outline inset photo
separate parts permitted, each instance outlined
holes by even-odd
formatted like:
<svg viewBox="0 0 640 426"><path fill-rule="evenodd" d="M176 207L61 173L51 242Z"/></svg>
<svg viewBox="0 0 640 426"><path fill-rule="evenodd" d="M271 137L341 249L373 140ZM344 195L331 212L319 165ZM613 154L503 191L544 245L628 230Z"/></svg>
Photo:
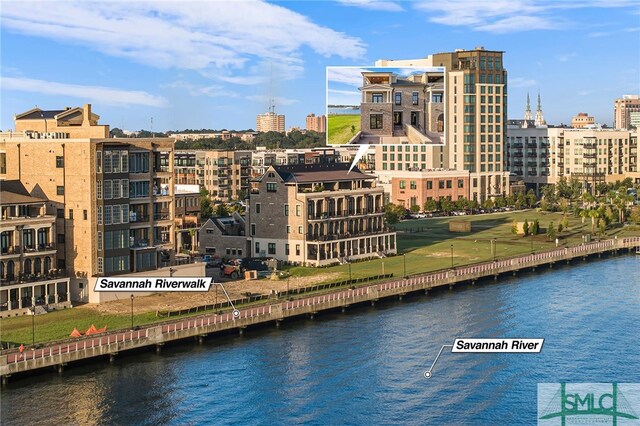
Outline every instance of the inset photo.
<svg viewBox="0 0 640 426"><path fill-rule="evenodd" d="M385 144L389 145L402 144L443 145L445 141L445 67L341 67L327 67L327 145Z"/></svg>

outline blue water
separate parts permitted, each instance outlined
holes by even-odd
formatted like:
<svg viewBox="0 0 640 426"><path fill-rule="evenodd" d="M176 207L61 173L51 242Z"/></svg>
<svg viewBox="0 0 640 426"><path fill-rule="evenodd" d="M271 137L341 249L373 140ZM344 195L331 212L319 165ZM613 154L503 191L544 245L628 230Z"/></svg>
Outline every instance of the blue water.
<svg viewBox="0 0 640 426"><path fill-rule="evenodd" d="M359 109L339 108L328 108L328 113L331 114L337 114L342 115L346 114L351 115L359 115L362 111Z"/></svg>
<svg viewBox="0 0 640 426"><path fill-rule="evenodd" d="M242 337L210 336L202 346L190 342L181 347L167 347L159 356L151 351L118 359L112 366L107 361L66 369L61 376L53 373L12 381L0 394L1 424L237 424L433 424L536 424L537 382L640 382L640 256L627 256L502 279L398 301L380 303L375 307L350 308L346 314L319 314L315 320L287 321L277 330L274 326L248 332ZM456 354L444 351L429 380L422 376L443 344L451 344L456 337L541 337L546 339L541 354Z"/></svg>

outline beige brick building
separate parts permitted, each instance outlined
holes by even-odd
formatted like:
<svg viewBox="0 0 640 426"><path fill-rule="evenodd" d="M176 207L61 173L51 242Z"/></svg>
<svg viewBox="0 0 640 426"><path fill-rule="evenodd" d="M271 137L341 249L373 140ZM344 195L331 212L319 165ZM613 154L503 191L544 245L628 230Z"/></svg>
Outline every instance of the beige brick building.
<svg viewBox="0 0 640 426"><path fill-rule="evenodd" d="M640 95L622 95L624 97L614 100L614 129L629 129L632 124L631 115L633 113L640 113Z"/></svg>
<svg viewBox="0 0 640 426"><path fill-rule="evenodd" d="M313 266L320 266L344 262L349 260L377 256L387 253L396 253L396 234L385 227L383 189L377 186L375 177L361 172L356 167L348 174L349 163L289 166L270 166L262 176L252 182L250 205L245 217L252 257L271 257L288 262Z"/></svg>
<svg viewBox="0 0 640 426"><path fill-rule="evenodd" d="M256 122L256 132L267 132L272 131L281 133L285 132L285 115L279 115L274 112L268 112L266 113L257 115Z"/></svg>
<svg viewBox="0 0 640 426"><path fill-rule="evenodd" d="M576 115L572 117L571 124L571 128L581 129L595 124L595 118L592 116L590 116L586 113L581 112Z"/></svg>
<svg viewBox="0 0 640 426"><path fill-rule="evenodd" d="M46 206L47 214L55 214L58 249L58 262L71 275L71 300L99 302L103 294L93 292L95 277L154 270L169 263L174 255L174 231L173 138L121 139L109 138L109 126L97 124L99 117L91 112L91 105L85 107L53 111L31 110L15 117L16 132L0 134L0 151L6 155L6 172L0 179L20 180L27 190L34 196L47 199Z"/></svg>
<svg viewBox="0 0 640 426"><path fill-rule="evenodd" d="M315 132L324 133L326 132L326 115L321 115L317 116L313 113L306 116L306 130L315 131Z"/></svg>

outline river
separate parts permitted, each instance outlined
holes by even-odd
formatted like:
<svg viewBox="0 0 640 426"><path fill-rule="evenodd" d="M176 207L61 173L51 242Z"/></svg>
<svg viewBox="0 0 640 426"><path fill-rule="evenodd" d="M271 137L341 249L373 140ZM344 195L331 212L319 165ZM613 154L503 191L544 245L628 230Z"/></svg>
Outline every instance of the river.
<svg viewBox="0 0 640 426"><path fill-rule="evenodd" d="M120 357L111 365L105 360L68 368L61 374L47 373L25 378L13 378L0 394L1 424L163 424L186 425L211 424L411 424L535 424L537 384L541 382L640 382L640 256L628 256L558 267L552 270L482 282L395 301L381 302L374 307L350 307L346 313L321 313L313 320L285 321L280 328L270 327L247 331L243 336L209 336L203 345L192 343L167 347L159 354L151 351ZM465 354L444 351L429 380L423 376L443 344L452 344L456 337L483 337L546 338L540 354Z"/></svg>

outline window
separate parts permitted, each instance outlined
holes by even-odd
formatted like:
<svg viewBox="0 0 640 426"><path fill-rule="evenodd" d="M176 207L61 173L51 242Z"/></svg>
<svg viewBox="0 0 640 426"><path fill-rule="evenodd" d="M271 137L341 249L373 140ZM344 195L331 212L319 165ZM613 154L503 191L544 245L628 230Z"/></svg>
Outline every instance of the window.
<svg viewBox="0 0 640 426"><path fill-rule="evenodd" d="M289 234L291 233L291 227L292 226L288 225L286 227L286 233Z"/></svg>
<svg viewBox="0 0 640 426"><path fill-rule="evenodd" d="M300 256L301 248L300 244L296 244L296 255L299 256Z"/></svg>
<svg viewBox="0 0 640 426"><path fill-rule="evenodd" d="M120 207L121 209L122 223L128 223L129 221L129 206L127 205L121 205Z"/></svg>
<svg viewBox="0 0 640 426"><path fill-rule="evenodd" d="M97 151L96 154L96 172L98 173L102 173L102 153L101 151Z"/></svg>
<svg viewBox="0 0 640 426"><path fill-rule="evenodd" d="M74 219L73 210L74 209L69 209L69 219L73 220Z"/></svg>
<svg viewBox="0 0 640 426"><path fill-rule="evenodd" d="M57 195L64 195L64 186L57 186L56 191L57 189Z"/></svg>
<svg viewBox="0 0 640 426"><path fill-rule="evenodd" d="M410 181L410 189L414 189L413 190L417 189L417 182L415 181Z"/></svg>
<svg viewBox="0 0 640 426"><path fill-rule="evenodd" d="M395 95L395 105L401 105L402 103L402 93L400 92L396 92Z"/></svg>
<svg viewBox="0 0 640 426"><path fill-rule="evenodd" d="M261 205L260 203L256 203L255 206L255 212L256 214L260 214L261 212Z"/></svg>
<svg viewBox="0 0 640 426"><path fill-rule="evenodd" d="M119 173L120 171L120 151L114 151L112 154L112 162L111 160L112 165L112 169L113 173Z"/></svg>
<svg viewBox="0 0 640 426"><path fill-rule="evenodd" d="M112 180L108 180L104 181L103 195L105 200L114 198L113 197L112 184Z"/></svg>
<svg viewBox="0 0 640 426"><path fill-rule="evenodd" d="M128 198L129 196L129 181L128 179L124 179L120 181L121 183L121 197L124 198Z"/></svg>
<svg viewBox="0 0 640 426"><path fill-rule="evenodd" d="M463 188L464 184L464 181L462 179L458 179L457 183L457 187L459 188Z"/></svg>
<svg viewBox="0 0 640 426"><path fill-rule="evenodd" d="M260 252L260 244L261 243L257 242L255 244L255 255L259 256Z"/></svg>
<svg viewBox="0 0 640 426"><path fill-rule="evenodd" d="M120 224L121 222L121 210L120 206L116 206L118 205L112 207L112 223L115 224Z"/></svg>
<svg viewBox="0 0 640 426"><path fill-rule="evenodd" d="M253 237L256 233L256 225L257 224L253 223L251 225L251 234Z"/></svg>
<svg viewBox="0 0 640 426"><path fill-rule="evenodd" d="M60 156L56 156L56 168L63 168L64 166L64 157Z"/></svg>
<svg viewBox="0 0 640 426"><path fill-rule="evenodd" d="M103 181L99 180L97 181L96 182L96 195L97 199L102 199L103 193Z"/></svg>
<svg viewBox="0 0 640 426"><path fill-rule="evenodd" d="M301 216L301 205L296 205L296 216Z"/></svg>
<svg viewBox="0 0 640 426"><path fill-rule="evenodd" d="M113 198L116 199L121 198L121 184L119 179L112 181L112 188Z"/></svg>
<svg viewBox="0 0 640 426"><path fill-rule="evenodd" d="M103 257L98 257L98 266L97 264L98 273L103 273L104 271L104 261Z"/></svg>
<svg viewBox="0 0 640 426"><path fill-rule="evenodd" d="M445 182L443 180L439 180L439 189L444 189Z"/></svg>
<svg viewBox="0 0 640 426"><path fill-rule="evenodd" d="M275 255L276 253L276 244L274 243L268 243L268 254L271 255Z"/></svg>
<svg viewBox="0 0 640 426"><path fill-rule="evenodd" d="M103 249L103 235L101 231L98 231L97 236L97 249L100 251L104 250Z"/></svg>
<svg viewBox="0 0 640 426"><path fill-rule="evenodd" d="M382 103L383 101L383 94L381 93L373 93L372 96L372 103Z"/></svg>
<svg viewBox="0 0 640 426"><path fill-rule="evenodd" d="M128 173L129 165L128 156L128 152L126 151L122 151L121 154L121 171L124 173Z"/></svg>
<svg viewBox="0 0 640 426"><path fill-rule="evenodd" d="M104 173L111 173L112 171L112 165L111 160L112 156L111 151L105 151L104 154Z"/></svg>
<svg viewBox="0 0 640 426"><path fill-rule="evenodd" d="M433 181L427 181L427 189L429 190L433 189Z"/></svg>
<svg viewBox="0 0 640 426"><path fill-rule="evenodd" d="M289 244L285 244L285 255L287 255L287 257L290 253L290 246Z"/></svg>
<svg viewBox="0 0 640 426"><path fill-rule="evenodd" d="M418 105L418 92L413 92L412 95L412 104L414 105Z"/></svg>
<svg viewBox="0 0 640 426"><path fill-rule="evenodd" d="M83 210L83 220L88 220L88 212L85 208L85 210Z"/></svg>
<svg viewBox="0 0 640 426"><path fill-rule="evenodd" d="M399 182L399 189L405 189L406 185L406 181L402 180L400 181Z"/></svg>
<svg viewBox="0 0 640 426"><path fill-rule="evenodd" d="M288 216L289 214L289 206L290 205L286 204L284 206L284 216Z"/></svg>
<svg viewBox="0 0 640 426"><path fill-rule="evenodd" d="M370 129L382 129L383 127L383 115L381 114L371 114L370 117Z"/></svg>
<svg viewBox="0 0 640 426"><path fill-rule="evenodd" d="M104 224L107 225L111 225L113 217L112 216L112 206L108 205L107 205L105 206L104 207Z"/></svg>
<svg viewBox="0 0 640 426"><path fill-rule="evenodd" d="M277 192L277 184L275 183L270 182L268 183L267 184L267 192Z"/></svg>
<svg viewBox="0 0 640 426"><path fill-rule="evenodd" d="M298 228L298 232L299 234L303 234L304 230L303 232L303 226L299 226Z"/></svg>

